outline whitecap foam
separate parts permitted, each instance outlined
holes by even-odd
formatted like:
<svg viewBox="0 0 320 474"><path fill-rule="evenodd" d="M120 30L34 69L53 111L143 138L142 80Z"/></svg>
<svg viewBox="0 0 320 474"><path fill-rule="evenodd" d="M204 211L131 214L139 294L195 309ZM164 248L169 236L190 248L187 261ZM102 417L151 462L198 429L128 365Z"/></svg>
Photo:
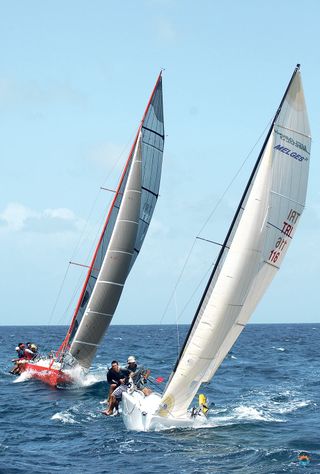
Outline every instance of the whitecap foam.
<svg viewBox="0 0 320 474"><path fill-rule="evenodd" d="M280 414L284 414L291 413L300 409L308 406L312 404L313 403L309 400L292 400L287 403L283 406L279 405L273 411L278 413Z"/></svg>
<svg viewBox="0 0 320 474"><path fill-rule="evenodd" d="M252 420L265 420L266 418L262 411L255 408L251 406L240 405L233 410L233 412L237 418L241 419Z"/></svg>
<svg viewBox="0 0 320 474"><path fill-rule="evenodd" d="M58 412L52 416L51 419L54 420L58 420L62 422L63 423L75 424L78 423L69 412Z"/></svg>
<svg viewBox="0 0 320 474"><path fill-rule="evenodd" d="M26 371L25 371L16 378L13 382L14 383L19 383L24 382L32 378L32 374L30 372Z"/></svg>
<svg viewBox="0 0 320 474"><path fill-rule="evenodd" d="M64 372L71 376L70 377L73 381L72 385L68 386L69 389L84 387L88 387L93 385L106 379L105 370L98 370L95 372L90 372L86 373L79 365L73 368Z"/></svg>
<svg viewBox="0 0 320 474"><path fill-rule="evenodd" d="M254 406L245 405L241 405L236 407L228 414L224 416L219 416L212 415L208 417L214 425L212 426L217 426L230 425L249 422L261 421L266 422L283 422L283 420L275 418L268 410L261 409Z"/></svg>

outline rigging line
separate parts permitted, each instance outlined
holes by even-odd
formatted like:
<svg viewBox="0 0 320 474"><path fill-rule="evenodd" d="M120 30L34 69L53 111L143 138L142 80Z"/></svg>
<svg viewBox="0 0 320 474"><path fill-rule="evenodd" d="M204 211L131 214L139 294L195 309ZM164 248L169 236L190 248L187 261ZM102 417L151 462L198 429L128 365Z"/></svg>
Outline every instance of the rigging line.
<svg viewBox="0 0 320 474"><path fill-rule="evenodd" d="M219 199L195 238L188 253L176 283L161 317L159 324L162 324L164 318L172 301L174 293L176 290L181 280L190 257L198 237L200 237L200 235L219 206L232 185L240 173L245 164L263 136L268 128L272 122L272 120L270 120L251 149L247 155L233 178Z"/></svg>
<svg viewBox="0 0 320 474"><path fill-rule="evenodd" d="M178 317L177 321L179 322L181 317L192 300L194 296L197 292L203 283L206 279L208 274L211 270L212 266L213 268L214 263L210 265L210 266L201 279L197 286L194 290L188 301L186 303L182 309Z"/></svg>
<svg viewBox="0 0 320 474"><path fill-rule="evenodd" d="M245 158L236 173L227 187L218 200L216 204L204 223L197 235L198 238L204 229L219 206L227 193L239 175L245 164L248 160L251 155L263 136L264 136L265 132L269 129L272 122L272 118L266 126Z"/></svg>
<svg viewBox="0 0 320 474"><path fill-rule="evenodd" d="M196 242L196 239L194 239L191 247L188 253L181 271L178 277L177 281L171 294L168 301L166 306L160 319L159 325L160 324L162 324L164 318L170 305L173 298L175 292L179 284L185 269L190 257Z"/></svg>
<svg viewBox="0 0 320 474"><path fill-rule="evenodd" d="M60 317L58 321L58 325L59 324L63 321L66 324L70 323L68 322L70 321L66 322L66 317L69 310L72 305L73 305L74 301L75 298L81 287L81 285L83 281L83 276L84 272L85 271L81 272L77 283L74 288L73 293L70 298L69 302L64 311Z"/></svg>
<svg viewBox="0 0 320 474"><path fill-rule="evenodd" d="M83 281L83 273L82 271L77 282L74 286L74 290L64 311L59 319L59 323L66 318L66 316L71 306L74 302L75 297L81 287L81 285ZM87 254L86 261L90 258L90 255L92 255L93 250L99 234L100 234L101 230L101 224L97 229L94 239L92 241L90 249L89 249ZM97 197L94 204L92 207L84 228L88 227L89 218L92 213L93 209L95 206L97 199ZM80 242L84 234L84 231L81 236L77 245L78 248L80 246ZM103 215L101 212L101 216L99 219L100 223L103 217ZM75 255L76 251L76 249L73 253L73 257ZM71 258L71 262L70 260L69 265L73 263ZM84 268L87 265L83 265Z"/></svg>
<svg viewBox="0 0 320 474"><path fill-rule="evenodd" d="M101 194L101 190L105 190L102 185L98 191L85 221L85 223L80 235L79 239L71 256L70 260L74 260L74 258L80 247L81 241L84 240L84 236L87 230L89 224L89 220L91 217L96 206L98 199ZM107 182L122 158L127 149L131 142L132 138L132 133L130 138L117 157L109 172L103 181L103 183ZM103 219L103 217L99 219L100 223ZM111 188L107 190L112 191ZM94 244L93 247L94 249Z"/></svg>
<svg viewBox="0 0 320 474"><path fill-rule="evenodd" d="M57 296L50 314L49 319L47 324L48 326L50 325L55 311L60 297L62 292L67 275L70 267L70 262L69 262L60 286Z"/></svg>
<svg viewBox="0 0 320 474"><path fill-rule="evenodd" d="M89 220L91 217L93 213L93 211L96 206L98 199L101 194L101 190L104 187L100 187L100 188L96 194L96 196L90 209L86 219L85 218L85 223L80 235L78 242L75 247L70 259L71 260L75 259L74 258L76 253L80 247L80 244L83 239L86 232L89 224ZM108 181L111 175L122 158L124 154L132 140L132 135L117 157L109 172L106 176L102 183L104 183ZM107 189L111 191L113 190Z"/></svg>
<svg viewBox="0 0 320 474"><path fill-rule="evenodd" d="M103 184L109 182L107 181L111 178L110 177L115 170L118 165L124 154L127 155L126 151L127 151L133 141L136 134L136 132L135 132L131 134L129 139L115 160L113 165L112 165L110 170L103 181Z"/></svg>
<svg viewBox="0 0 320 474"><path fill-rule="evenodd" d="M177 306L176 293L174 295L175 310L176 320L177 341L177 353L179 357L180 349L180 341L179 334L178 317L178 310Z"/></svg>
<svg viewBox="0 0 320 474"><path fill-rule="evenodd" d="M73 260L76 253L80 247L80 244L83 239L88 227L89 221L98 200L99 196L101 192L101 189L99 189L94 200L84 225L77 243L75 246L71 256L71 261ZM48 325L51 323L53 316L61 295L70 266L70 262L69 262L59 290L49 318ZM59 319L59 323L61 321L62 317L64 317L70 306L75 296L73 295L70 302L67 307L63 314ZM78 282L77 288L74 292L78 291L78 287L79 283Z"/></svg>

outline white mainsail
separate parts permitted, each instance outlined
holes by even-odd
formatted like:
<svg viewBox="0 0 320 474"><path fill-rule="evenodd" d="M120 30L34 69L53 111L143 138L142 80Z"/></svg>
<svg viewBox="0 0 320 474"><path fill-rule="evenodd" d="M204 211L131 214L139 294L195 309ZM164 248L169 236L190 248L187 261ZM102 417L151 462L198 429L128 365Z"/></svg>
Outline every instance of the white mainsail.
<svg viewBox="0 0 320 474"><path fill-rule="evenodd" d="M297 66L278 110L224 243L198 309L181 353L161 400L158 416L179 418L185 416L188 408L201 384L210 380L245 326L255 308L280 266L291 242L305 205L311 142L310 131L299 66Z"/></svg>
<svg viewBox="0 0 320 474"><path fill-rule="evenodd" d="M148 104L124 170L114 199L88 272L73 319L65 339L58 351L63 353L71 342L70 353L82 367L89 368L95 355L97 349L111 321L121 295L124 284L129 273L141 248L153 214L159 193L164 143L164 130L162 84L162 77L160 73Z"/></svg>

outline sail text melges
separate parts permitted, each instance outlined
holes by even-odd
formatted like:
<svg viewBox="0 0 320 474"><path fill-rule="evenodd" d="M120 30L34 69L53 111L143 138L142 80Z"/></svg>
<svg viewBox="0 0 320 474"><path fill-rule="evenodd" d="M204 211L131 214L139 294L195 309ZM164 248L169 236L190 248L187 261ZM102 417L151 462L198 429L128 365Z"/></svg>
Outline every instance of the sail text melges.
<svg viewBox="0 0 320 474"><path fill-rule="evenodd" d="M310 155L310 151L308 151L306 145L303 143L275 129L274 132L279 136L281 140L286 142L295 147L298 148L303 151L309 155Z"/></svg>

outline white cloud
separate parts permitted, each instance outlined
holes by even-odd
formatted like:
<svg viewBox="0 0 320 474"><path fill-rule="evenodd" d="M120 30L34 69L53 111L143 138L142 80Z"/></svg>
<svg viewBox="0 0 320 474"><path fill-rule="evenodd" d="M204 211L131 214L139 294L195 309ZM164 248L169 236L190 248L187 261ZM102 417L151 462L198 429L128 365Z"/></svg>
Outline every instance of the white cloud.
<svg viewBox="0 0 320 474"><path fill-rule="evenodd" d="M66 208L46 209L39 211L33 210L20 203L9 203L6 207L0 214L0 230L8 232L14 232L23 231L41 233L59 233L76 231L82 224L81 219L78 219L71 210Z"/></svg>
<svg viewBox="0 0 320 474"><path fill-rule="evenodd" d="M17 231L21 230L24 226L25 222L28 218L32 218L37 217L37 213L19 203L9 203L2 213L0 213L0 222L2 226L9 230Z"/></svg>
<svg viewBox="0 0 320 474"><path fill-rule="evenodd" d="M19 82L14 79L4 78L0 78L0 103L4 106L10 106L33 105L55 104L58 102L70 104L77 107L84 107L86 104L86 99L84 95L74 89L70 84L61 82L53 82L44 86L40 83L33 81Z"/></svg>
<svg viewBox="0 0 320 474"><path fill-rule="evenodd" d="M70 210L66 208L59 208L55 209L44 209L43 214L47 217L56 218L64 220L72 220L76 219L74 213Z"/></svg>

